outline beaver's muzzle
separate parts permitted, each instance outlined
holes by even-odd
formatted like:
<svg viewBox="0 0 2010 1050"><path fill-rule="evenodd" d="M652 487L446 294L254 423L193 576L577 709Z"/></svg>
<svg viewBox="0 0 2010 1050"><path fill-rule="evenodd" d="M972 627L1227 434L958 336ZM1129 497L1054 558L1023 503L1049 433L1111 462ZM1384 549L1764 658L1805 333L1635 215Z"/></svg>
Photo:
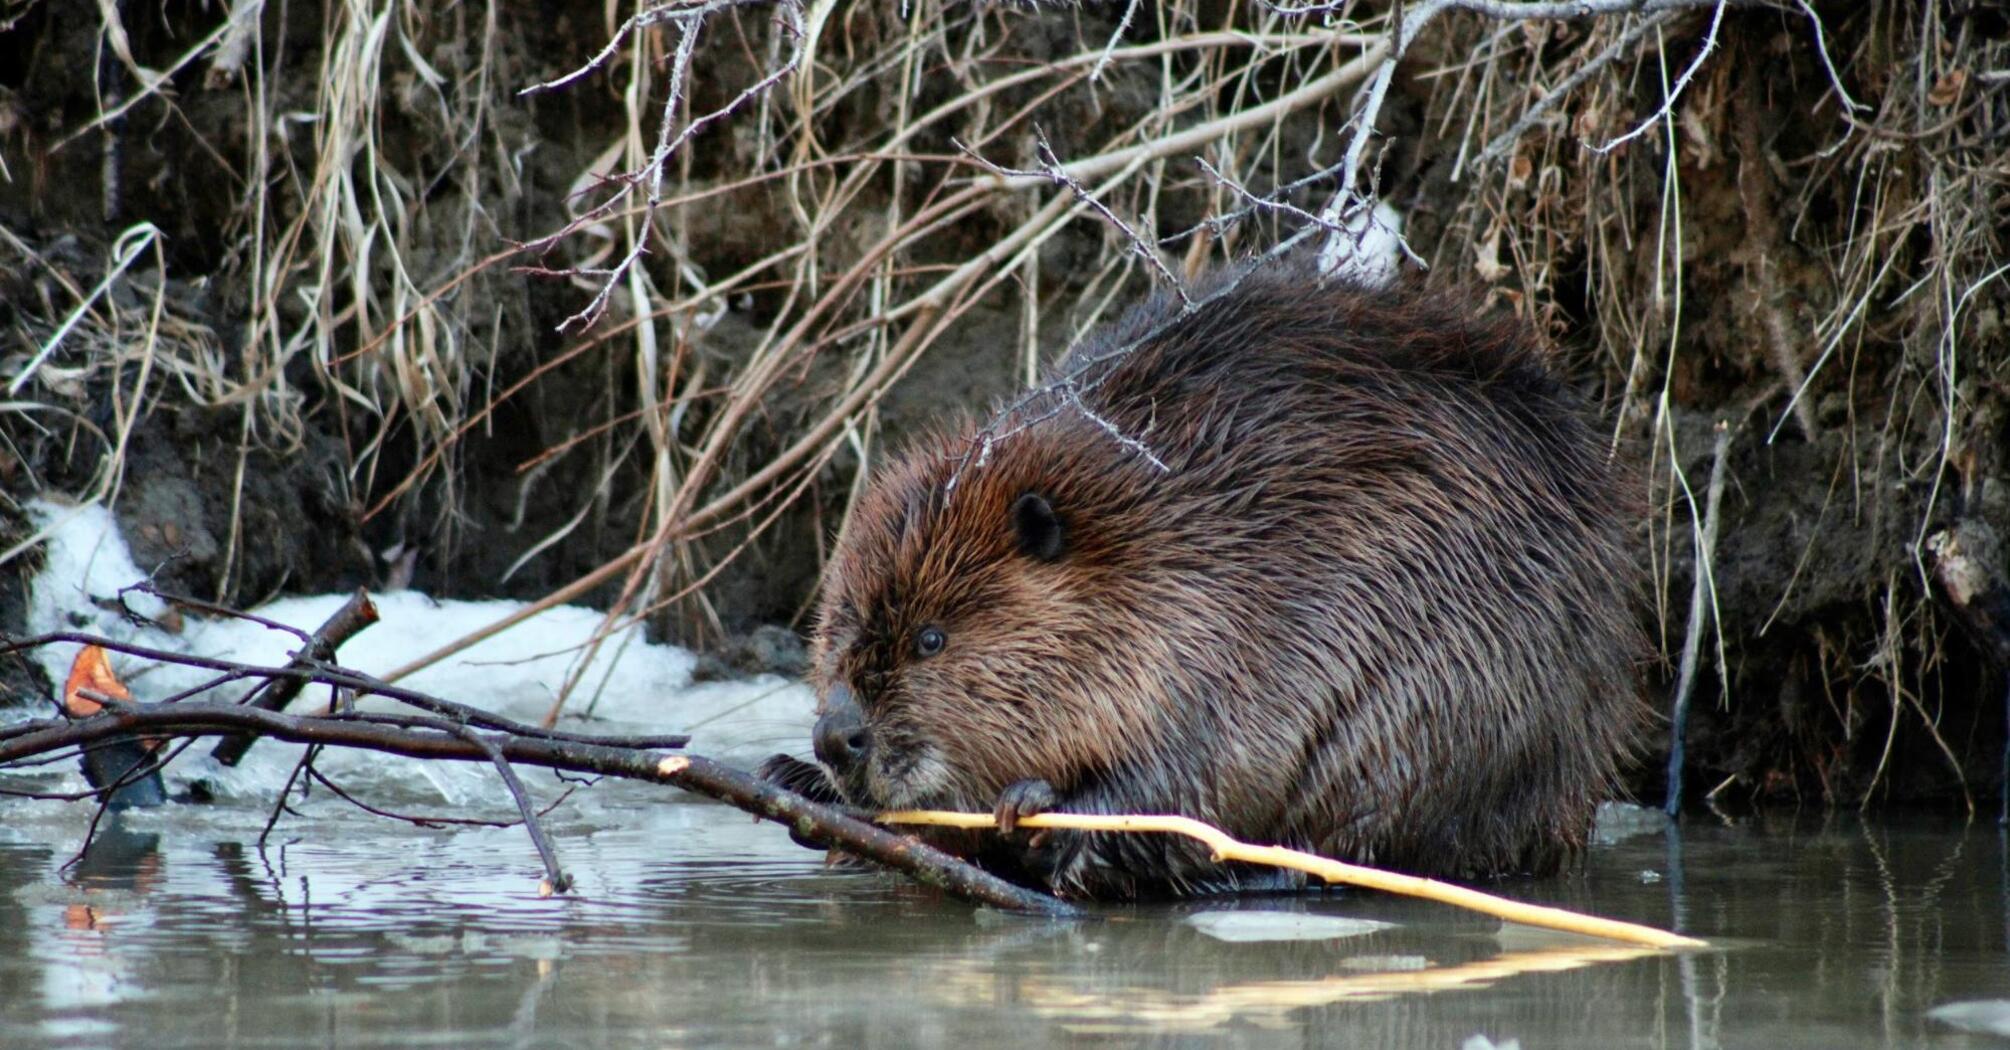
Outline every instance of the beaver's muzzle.
<svg viewBox="0 0 2010 1050"><path fill-rule="evenodd" d="M813 728L813 746L816 757L840 778L846 778L860 763L870 747L870 731L863 712L849 688L841 684L833 687L821 700L822 713Z"/></svg>

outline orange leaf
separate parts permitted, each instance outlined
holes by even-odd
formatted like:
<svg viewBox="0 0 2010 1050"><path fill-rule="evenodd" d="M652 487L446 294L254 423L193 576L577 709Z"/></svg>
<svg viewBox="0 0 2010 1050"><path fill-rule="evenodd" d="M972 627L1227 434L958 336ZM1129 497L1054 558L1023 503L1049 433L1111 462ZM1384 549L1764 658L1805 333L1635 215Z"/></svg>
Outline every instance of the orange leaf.
<svg viewBox="0 0 2010 1050"><path fill-rule="evenodd" d="M1953 105L1959 101L1963 94L1968 74L1965 69L1956 69L1940 76L1928 92L1927 101L1934 106L1943 108Z"/></svg>
<svg viewBox="0 0 2010 1050"><path fill-rule="evenodd" d="M81 694L86 689L114 698L131 701L132 696L111 669L104 648L88 644L80 652L73 663L64 688L64 709L71 717L87 717L97 713L103 708L100 703Z"/></svg>

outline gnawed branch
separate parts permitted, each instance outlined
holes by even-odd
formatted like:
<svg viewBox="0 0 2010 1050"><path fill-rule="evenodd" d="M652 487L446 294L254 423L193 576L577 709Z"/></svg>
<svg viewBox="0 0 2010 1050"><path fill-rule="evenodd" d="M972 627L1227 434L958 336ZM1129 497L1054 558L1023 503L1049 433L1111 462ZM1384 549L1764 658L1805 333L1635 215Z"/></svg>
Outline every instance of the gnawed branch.
<svg viewBox="0 0 2010 1050"><path fill-rule="evenodd" d="M1207 844L1217 862L1244 862L1303 872L1333 882L1444 903L1517 923L1665 949L1708 947L1707 942L1651 927L1522 902L1439 881L1361 866L1293 849L1242 842L1210 824L1181 816L1049 813L1019 818L1020 827L1100 832L1181 835ZM875 818L885 823L985 829L997 827L993 815L944 811L909 810L881 813Z"/></svg>
<svg viewBox="0 0 2010 1050"><path fill-rule="evenodd" d="M353 635L377 621L378 613L367 592L360 589L305 640L303 648L287 666L304 672L332 663L339 646ZM306 678L271 679L244 702L265 710L281 711L309 684ZM212 758L222 765L235 767L257 738L250 736L232 736L220 741L211 752Z"/></svg>

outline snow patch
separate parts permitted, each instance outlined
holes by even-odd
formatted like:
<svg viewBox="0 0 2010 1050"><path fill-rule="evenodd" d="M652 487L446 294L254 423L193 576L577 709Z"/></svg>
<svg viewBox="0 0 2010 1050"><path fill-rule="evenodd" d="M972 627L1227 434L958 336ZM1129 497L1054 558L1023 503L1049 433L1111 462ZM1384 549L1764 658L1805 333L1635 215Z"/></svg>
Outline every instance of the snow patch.
<svg viewBox="0 0 2010 1050"><path fill-rule="evenodd" d="M1319 267L1322 271L1333 276L1350 279L1368 287L1380 288L1390 285L1400 273L1406 254L1403 238L1404 217L1386 202L1377 202L1372 209L1358 211L1339 225L1342 229L1330 231L1320 253Z"/></svg>
<svg viewBox="0 0 2010 1050"><path fill-rule="evenodd" d="M650 643L638 627L605 638L566 704L565 726L598 733L692 733L692 751L747 765L775 751L806 752L814 698L806 685L773 676L730 682L693 683L696 655L679 647ZM65 630L89 632L136 645L257 665L283 665L300 643L295 635L245 620L186 616L179 634L135 621L119 610L119 590L146 578L134 563L110 512L98 505L64 506L37 498L26 506L39 531L46 531L43 568L30 583L27 626L33 634ZM403 686L526 722L541 721L603 619L601 611L561 605L398 681ZM340 661L357 670L379 676L520 610L523 603L503 601L441 601L413 591L371 595L381 618L341 646ZM298 748L270 743L254 748L244 765L232 771L213 765L201 744L170 768L170 782L204 778L226 793L269 793L290 771ZM374 770L450 802L492 794L483 768L359 754L338 760L360 771ZM201 669L161 664L113 653L112 665L140 701L155 702L201 686L215 675ZM311 632L349 599L340 594L283 598L253 610L254 615ZM62 683L79 646L53 644L33 654L53 682ZM148 593L127 592L125 606L146 617L158 617L167 609ZM326 705L327 690L310 688L292 705L297 712ZM217 688L217 697L237 698L256 684L242 681ZM396 710L402 705L374 697L365 707ZM42 717L46 710L31 710L15 717Z"/></svg>

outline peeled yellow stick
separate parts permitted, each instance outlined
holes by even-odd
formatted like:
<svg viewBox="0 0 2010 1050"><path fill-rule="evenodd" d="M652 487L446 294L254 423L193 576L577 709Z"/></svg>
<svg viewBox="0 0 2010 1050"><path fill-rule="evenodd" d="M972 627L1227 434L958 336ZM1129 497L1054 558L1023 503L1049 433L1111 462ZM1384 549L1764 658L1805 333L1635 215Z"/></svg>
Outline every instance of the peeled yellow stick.
<svg viewBox="0 0 2010 1050"><path fill-rule="evenodd" d="M1252 845L1238 841L1210 824L1179 816L1113 816L1051 813L1020 818L1019 827L1112 832L1155 832L1185 835L1210 845L1215 862L1240 861L1301 871L1334 883L1341 883L1440 902L1522 924L1661 948L1707 948L1707 942L1647 926L1600 918L1557 908L1525 903L1430 879L1387 872L1281 847ZM972 829L995 828L992 815L932 810L905 810L880 813L876 819L882 823L943 826Z"/></svg>

